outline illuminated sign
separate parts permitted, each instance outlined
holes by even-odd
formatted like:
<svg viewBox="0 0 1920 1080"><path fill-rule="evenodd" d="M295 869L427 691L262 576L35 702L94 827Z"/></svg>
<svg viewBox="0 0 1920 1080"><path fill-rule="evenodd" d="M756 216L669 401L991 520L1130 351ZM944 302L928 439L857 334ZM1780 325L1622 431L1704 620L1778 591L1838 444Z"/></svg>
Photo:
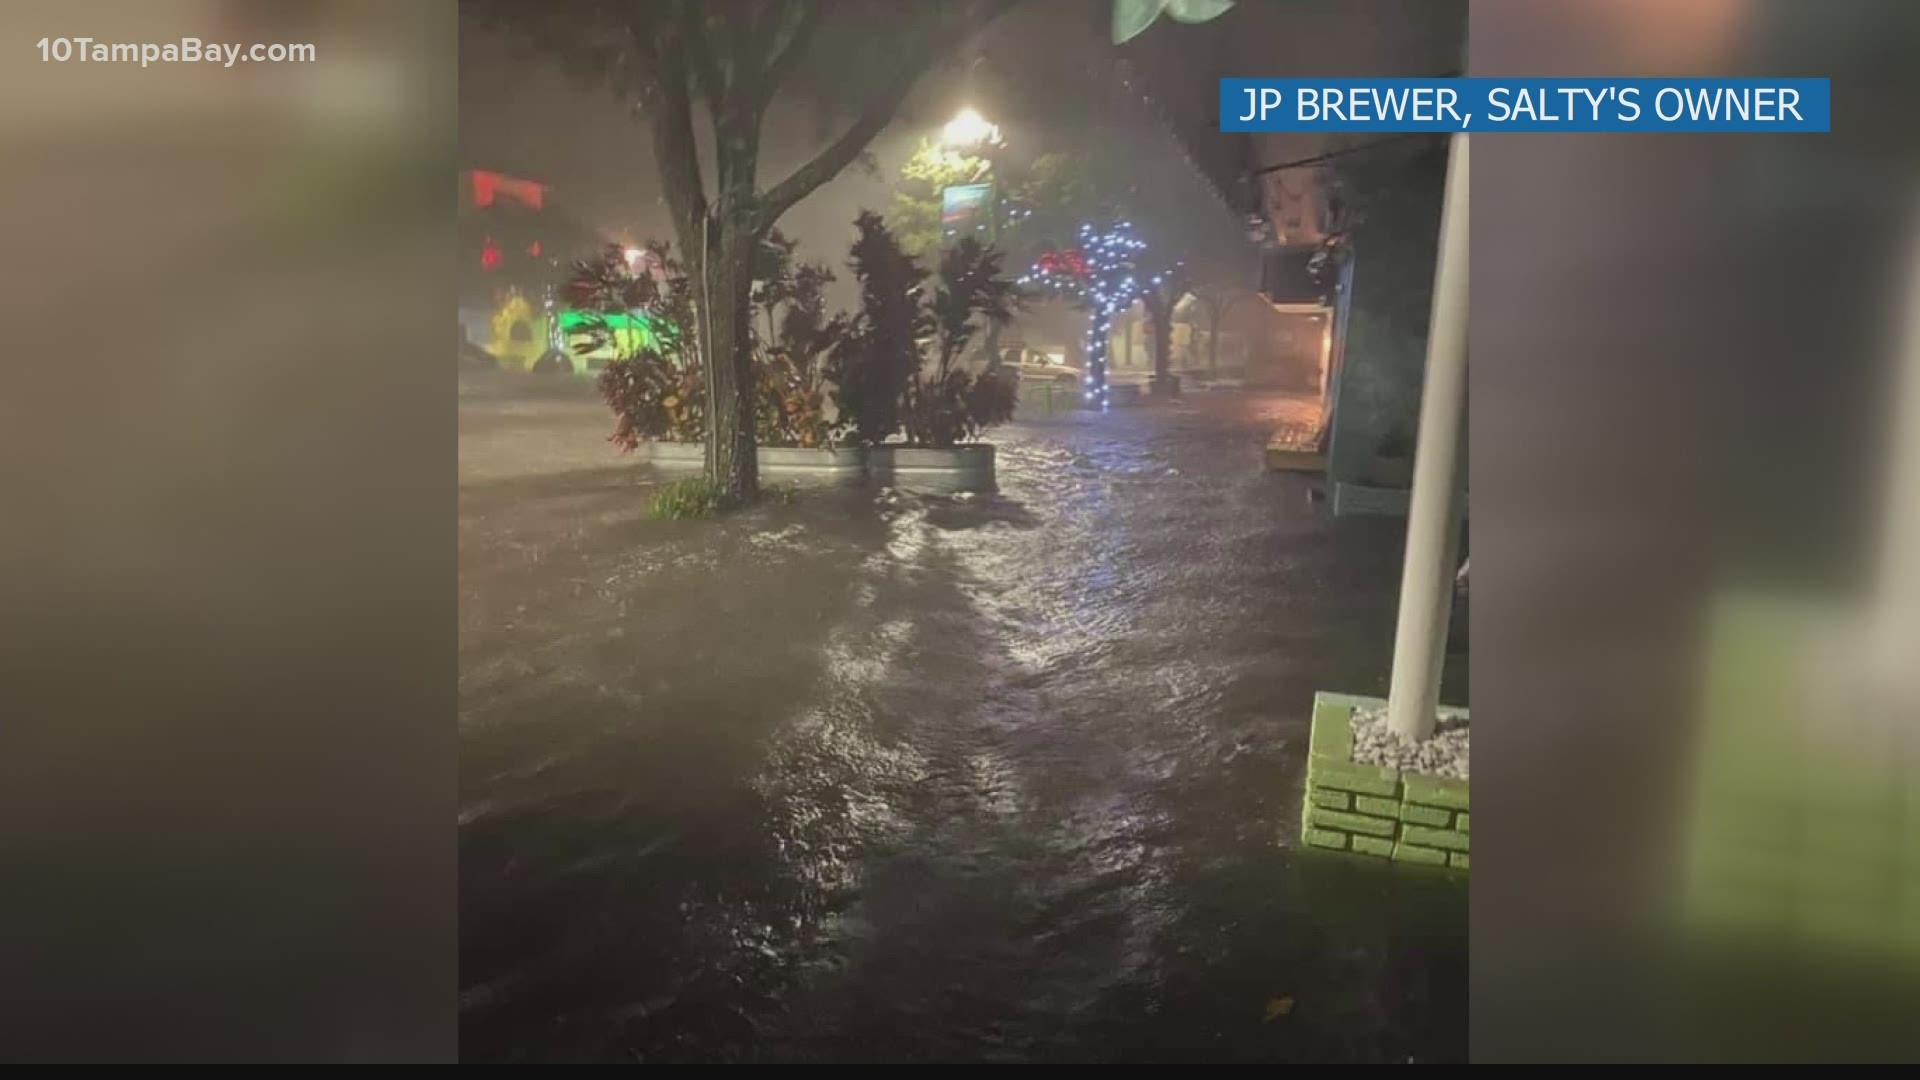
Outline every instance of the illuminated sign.
<svg viewBox="0 0 1920 1080"><path fill-rule="evenodd" d="M979 225L991 201L992 184L977 184L951 186L944 189L942 200L942 226L946 229L968 228Z"/></svg>
<svg viewBox="0 0 1920 1080"><path fill-rule="evenodd" d="M475 170L469 173L472 202L477 209L491 207L502 196L535 210L542 210L547 186L534 181L520 179L485 170Z"/></svg>

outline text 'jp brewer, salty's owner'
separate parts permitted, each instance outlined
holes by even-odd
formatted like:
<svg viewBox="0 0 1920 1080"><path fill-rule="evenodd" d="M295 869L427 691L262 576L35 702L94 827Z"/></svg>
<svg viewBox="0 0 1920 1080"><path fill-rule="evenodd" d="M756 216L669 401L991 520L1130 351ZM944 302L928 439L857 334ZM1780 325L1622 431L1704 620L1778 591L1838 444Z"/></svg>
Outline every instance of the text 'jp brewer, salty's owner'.
<svg viewBox="0 0 1920 1080"><path fill-rule="evenodd" d="M1743 79L1357 78L1353 79L1220 79L1220 127L1221 131L1403 133L1489 131L1528 132L1672 131L1677 132L1829 132L1830 80L1823 78Z"/></svg>

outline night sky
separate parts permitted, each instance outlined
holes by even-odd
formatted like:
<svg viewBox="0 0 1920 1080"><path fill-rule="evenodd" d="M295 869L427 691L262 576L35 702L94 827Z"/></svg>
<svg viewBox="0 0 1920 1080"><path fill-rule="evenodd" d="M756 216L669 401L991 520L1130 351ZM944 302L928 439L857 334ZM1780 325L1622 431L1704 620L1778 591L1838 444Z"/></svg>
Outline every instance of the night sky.
<svg viewBox="0 0 1920 1080"><path fill-rule="evenodd" d="M886 130L868 147L880 175L856 165L807 197L781 219L780 229L801 239L803 255L839 266L851 236L851 221L862 208L886 209L892 179L919 139L934 134L958 109L971 104L1001 126L1011 157L1028 157L1048 150L1057 125L1077 122L1073 114L1091 107L1107 111L1117 137L1125 138L1144 166L1165 170L1185 207L1217 227L1228 208L1183 156L1180 146L1156 115L1144 107L1114 109L1114 96L1125 95L1107 36L1108 0L1023 4L929 72ZM637 112L604 89L570 80L552 60L521 47L469 16L461 26L460 146L462 168L490 168L550 183L552 205L624 240L671 237L657 181L648 133ZM763 130L760 183L763 189L809 158L844 119L825 131L814 109L790 96L771 110ZM704 119L695 124L704 142Z"/></svg>

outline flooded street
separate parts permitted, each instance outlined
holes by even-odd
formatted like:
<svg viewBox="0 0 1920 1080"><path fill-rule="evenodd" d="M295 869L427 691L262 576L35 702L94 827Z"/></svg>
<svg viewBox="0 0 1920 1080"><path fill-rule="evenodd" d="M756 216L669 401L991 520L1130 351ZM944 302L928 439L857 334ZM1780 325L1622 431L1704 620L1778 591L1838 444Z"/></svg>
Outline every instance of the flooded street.
<svg viewBox="0 0 1920 1080"><path fill-rule="evenodd" d="M998 430L1000 494L968 500L869 490L803 490L718 521L656 522L645 515L658 475L607 448L608 415L592 401L463 399L460 512L462 1054L470 1060L1465 1060L1467 1016L1465 883L1295 850L1309 706L1316 689L1385 693L1403 521L1331 518L1305 477L1262 472L1263 442L1301 402L1280 396L1217 391L1174 405L1022 423Z"/></svg>

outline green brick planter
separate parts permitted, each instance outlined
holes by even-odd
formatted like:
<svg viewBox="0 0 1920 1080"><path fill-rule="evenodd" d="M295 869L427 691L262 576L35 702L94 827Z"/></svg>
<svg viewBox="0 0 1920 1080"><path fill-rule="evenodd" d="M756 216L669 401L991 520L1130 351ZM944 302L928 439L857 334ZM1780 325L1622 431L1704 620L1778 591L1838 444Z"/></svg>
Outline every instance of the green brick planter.
<svg viewBox="0 0 1920 1080"><path fill-rule="evenodd" d="M1302 814L1301 838L1309 847L1464 873L1469 870L1469 784L1464 781L1354 762L1352 716L1358 707L1385 707L1381 699L1324 692L1316 695L1312 719L1308 773ZM1442 710L1448 715L1465 715L1460 710Z"/></svg>

